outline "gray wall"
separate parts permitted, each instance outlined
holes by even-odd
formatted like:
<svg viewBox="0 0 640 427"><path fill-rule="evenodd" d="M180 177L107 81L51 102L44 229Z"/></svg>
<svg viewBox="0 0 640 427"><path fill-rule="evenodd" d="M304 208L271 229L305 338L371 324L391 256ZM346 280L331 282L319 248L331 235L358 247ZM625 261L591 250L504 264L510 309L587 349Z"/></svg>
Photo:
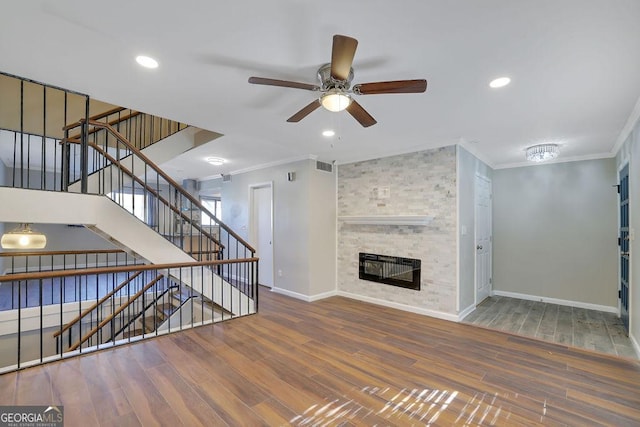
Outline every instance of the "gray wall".
<svg viewBox="0 0 640 427"><path fill-rule="evenodd" d="M246 240L249 240L249 185L273 182L274 235L273 240L274 270L274 288L302 298L308 299L322 293L335 290L335 174L316 170L314 160L305 160L231 176L231 181L221 183L221 193L223 221ZM217 186L217 182L203 182L200 187L203 192L210 188ZM287 172L295 172L296 177L294 181L287 181ZM282 276L278 275L278 271L282 271Z"/></svg>
<svg viewBox="0 0 640 427"><path fill-rule="evenodd" d="M2 160L0 160L0 186L5 186L7 181L6 180L6 175L8 168L6 168ZM6 228L4 223L0 221L0 238L4 233ZM3 258L0 258L0 273L1 275L5 268L4 266L4 262ZM0 248L0 251L2 251L2 248Z"/></svg>
<svg viewBox="0 0 640 427"><path fill-rule="evenodd" d="M319 295L323 293L335 291L337 286L336 281L336 174L314 170L314 164L311 169L309 208L309 221L307 225L309 233L309 242L308 253L313 262L310 262L309 271L310 295Z"/></svg>
<svg viewBox="0 0 640 427"><path fill-rule="evenodd" d="M56 224L42 224L32 224L32 227L38 231L44 233L47 238L47 243L44 251L90 250L101 249L118 249L109 242L85 227L70 227L66 225ZM8 260L5 260L5 264L1 266L0 274L4 273L6 268L14 268L18 271L25 266L26 259L23 257L14 258L14 262L10 265ZM39 262L38 266L45 268L51 266L52 261L56 266L62 263L62 257L56 256L53 260L49 257L43 257ZM20 224L14 223L5 223L5 230L12 230ZM84 263L86 258L80 257L76 260L81 267ZM35 267L33 258L29 259L31 269ZM3 252L19 252L19 250L6 250ZM74 262L74 257L68 257L69 262ZM95 258L89 257L89 263L91 264ZM112 255L109 259L113 259Z"/></svg>
<svg viewBox="0 0 640 427"><path fill-rule="evenodd" d="M459 253L458 277L459 283L459 312L464 310L475 304L475 186L476 174L492 179L493 170L461 146L457 146L458 203L459 213L458 235Z"/></svg>
<svg viewBox="0 0 640 427"><path fill-rule="evenodd" d="M6 185L21 188L27 188L43 190L47 190L60 191L62 176L61 174L49 171L43 172L37 169L23 170L6 167ZM15 185L12 184L15 180Z"/></svg>
<svg viewBox="0 0 640 427"><path fill-rule="evenodd" d="M503 291L613 307L617 307L617 194L612 186L617 182L615 161L613 158L495 170L493 177L493 289Z"/></svg>
<svg viewBox="0 0 640 427"><path fill-rule="evenodd" d="M630 243L630 261L631 265L630 288L630 335L634 342L637 351L640 352L640 177L640 121L637 121L633 130L617 154L616 161L617 169L629 162L630 200L630 227L634 231L635 237Z"/></svg>

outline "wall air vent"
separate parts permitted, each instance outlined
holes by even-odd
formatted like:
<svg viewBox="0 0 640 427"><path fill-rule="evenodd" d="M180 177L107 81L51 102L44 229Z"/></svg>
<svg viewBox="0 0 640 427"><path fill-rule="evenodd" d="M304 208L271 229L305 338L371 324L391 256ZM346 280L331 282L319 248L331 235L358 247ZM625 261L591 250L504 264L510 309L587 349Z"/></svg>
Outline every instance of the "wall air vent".
<svg viewBox="0 0 640 427"><path fill-rule="evenodd" d="M230 182L232 177L231 175L222 175L222 178L223 182Z"/></svg>
<svg viewBox="0 0 640 427"><path fill-rule="evenodd" d="M317 160L316 165L317 170L321 170L327 172L332 172L332 164L319 161L318 162Z"/></svg>

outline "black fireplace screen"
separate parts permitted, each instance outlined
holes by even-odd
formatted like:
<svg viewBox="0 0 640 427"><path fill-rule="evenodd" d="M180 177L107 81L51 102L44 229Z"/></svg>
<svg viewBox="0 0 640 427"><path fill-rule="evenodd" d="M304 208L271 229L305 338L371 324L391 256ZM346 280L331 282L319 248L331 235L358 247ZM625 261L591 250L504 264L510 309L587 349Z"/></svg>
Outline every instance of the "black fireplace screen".
<svg viewBox="0 0 640 427"><path fill-rule="evenodd" d="M416 290L420 290L420 282L421 260L367 253L359 253L359 278L365 280L388 284Z"/></svg>

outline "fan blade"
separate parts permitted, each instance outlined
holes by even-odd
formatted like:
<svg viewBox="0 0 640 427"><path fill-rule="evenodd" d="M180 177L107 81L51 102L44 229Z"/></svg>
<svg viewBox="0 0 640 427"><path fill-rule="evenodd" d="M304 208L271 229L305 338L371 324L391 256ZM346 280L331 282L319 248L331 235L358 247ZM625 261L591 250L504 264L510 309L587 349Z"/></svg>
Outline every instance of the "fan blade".
<svg viewBox="0 0 640 427"><path fill-rule="evenodd" d="M331 67L331 76L336 80L344 81L348 79L358 42L356 39L350 37L339 35L334 35L333 41Z"/></svg>
<svg viewBox="0 0 640 427"><path fill-rule="evenodd" d="M303 83L281 80L267 78L257 77L250 77L248 80L249 83L254 84L266 85L292 88L308 90L320 90L320 87L312 84Z"/></svg>
<svg viewBox="0 0 640 427"><path fill-rule="evenodd" d="M304 118L312 112L321 106L320 101L316 99L289 118L286 122L298 122Z"/></svg>
<svg viewBox="0 0 640 427"><path fill-rule="evenodd" d="M362 95L377 94L408 93L421 93L426 91L427 81L423 79L417 80L408 80L392 81L367 83L354 85L353 90L354 92Z"/></svg>
<svg viewBox="0 0 640 427"><path fill-rule="evenodd" d="M354 99L346 109L363 127L368 127L373 125L377 123L377 121L358 103Z"/></svg>

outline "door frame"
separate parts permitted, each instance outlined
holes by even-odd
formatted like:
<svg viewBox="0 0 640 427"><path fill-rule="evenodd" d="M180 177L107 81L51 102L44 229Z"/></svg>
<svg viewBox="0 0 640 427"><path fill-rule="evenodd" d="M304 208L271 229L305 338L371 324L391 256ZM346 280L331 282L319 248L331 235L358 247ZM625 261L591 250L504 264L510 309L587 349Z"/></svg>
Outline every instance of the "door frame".
<svg viewBox="0 0 640 427"><path fill-rule="evenodd" d="M273 186L273 181L266 181L266 182L251 184L248 186L249 200L249 209L248 216L249 232L248 234L250 242L256 242L256 251L258 246L257 239L257 228L255 223L255 219L253 214L255 201L254 191L259 189L268 188L271 202L270 207L270 226L269 235L271 243L270 247L271 251L271 276L270 281L272 290L275 286L274 279L274 247L273 243L274 227L274 209ZM258 279L263 272L259 270L259 274Z"/></svg>
<svg viewBox="0 0 640 427"><path fill-rule="evenodd" d="M625 167L628 168L628 175L631 170L631 162L629 157L623 158L618 166L616 176L618 195L616 199L617 215L617 228L616 232L619 239L621 236L621 229L622 225L621 220L621 189L620 174ZM622 251L622 246L618 244L617 266L618 270L617 279L617 288L618 292L617 305L617 314L620 319L622 316L622 299L620 295L622 288L622 267L621 263ZM632 301L631 296L632 291L631 287L633 270L632 263L632 257L628 256L628 272L627 285L629 294L628 297L628 303L629 307L627 308L628 324L627 333L629 333L632 321L631 316L631 305ZM630 221L632 217L631 194L630 187L629 189L629 206L628 217L629 237L631 234L631 225ZM631 242L629 242L629 251L631 251ZM632 183L629 180L629 185Z"/></svg>
<svg viewBox="0 0 640 427"><path fill-rule="evenodd" d="M489 195L490 200L489 207L489 226L491 247L490 248L490 258L489 269L490 287L489 296L492 296L492 271L493 249L493 243L492 239L493 235L492 219L493 205L493 192L492 179L479 173L476 173L474 179L474 236L473 240L474 260L474 303L477 307L479 303L478 298L478 279L477 274L478 256L476 246L477 246L478 224L478 218L477 209L478 205L477 192L477 180L482 179L488 182L490 190Z"/></svg>

